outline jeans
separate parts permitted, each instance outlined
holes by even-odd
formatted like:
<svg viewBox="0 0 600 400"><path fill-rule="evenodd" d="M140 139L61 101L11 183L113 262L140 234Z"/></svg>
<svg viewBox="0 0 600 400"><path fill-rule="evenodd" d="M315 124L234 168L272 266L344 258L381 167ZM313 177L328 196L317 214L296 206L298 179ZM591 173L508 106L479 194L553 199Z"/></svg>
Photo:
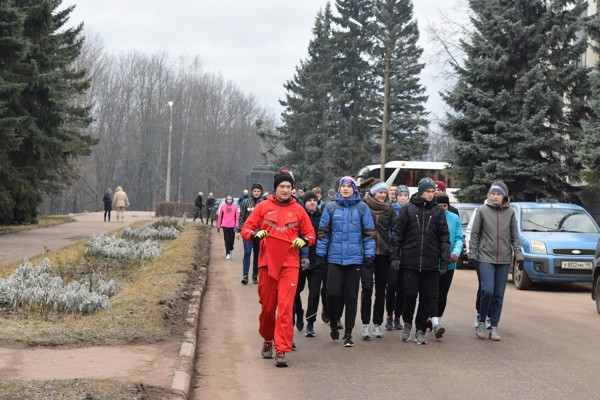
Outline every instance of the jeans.
<svg viewBox="0 0 600 400"><path fill-rule="evenodd" d="M479 272L481 289L480 308L479 306L480 317L480 321L485 321L486 317L490 317L492 327L497 327L500 319L503 305L503 299L508 278L509 264L495 264L479 262Z"/></svg>
<svg viewBox="0 0 600 400"><path fill-rule="evenodd" d="M243 243L244 250L243 265L243 276L248 276L250 263L250 256L253 251L253 271L252 276L257 278L258 272L259 243L254 241L250 242L244 240Z"/></svg>

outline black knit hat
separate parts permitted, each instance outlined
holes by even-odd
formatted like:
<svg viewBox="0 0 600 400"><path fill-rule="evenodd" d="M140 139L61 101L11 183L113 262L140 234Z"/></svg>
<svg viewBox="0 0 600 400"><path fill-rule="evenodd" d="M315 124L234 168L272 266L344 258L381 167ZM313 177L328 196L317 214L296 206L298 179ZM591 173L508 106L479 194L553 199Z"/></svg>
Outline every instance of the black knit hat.
<svg viewBox="0 0 600 400"><path fill-rule="evenodd" d="M318 197L314 191L310 190L308 191L306 191L303 197L303 200L305 204L310 200L312 200L313 199L318 201Z"/></svg>
<svg viewBox="0 0 600 400"><path fill-rule="evenodd" d="M259 183L255 183L253 184L251 189L254 190L254 189L258 189L262 192L263 192L263 188L261 184Z"/></svg>
<svg viewBox="0 0 600 400"><path fill-rule="evenodd" d="M275 175L274 180L274 190L278 187L281 182L286 181L291 183L292 187L294 187L294 176L292 172L288 170L282 170L277 174Z"/></svg>
<svg viewBox="0 0 600 400"><path fill-rule="evenodd" d="M438 204L445 204L449 205L450 203L449 198L447 194L443 192L440 192L436 193L435 197Z"/></svg>

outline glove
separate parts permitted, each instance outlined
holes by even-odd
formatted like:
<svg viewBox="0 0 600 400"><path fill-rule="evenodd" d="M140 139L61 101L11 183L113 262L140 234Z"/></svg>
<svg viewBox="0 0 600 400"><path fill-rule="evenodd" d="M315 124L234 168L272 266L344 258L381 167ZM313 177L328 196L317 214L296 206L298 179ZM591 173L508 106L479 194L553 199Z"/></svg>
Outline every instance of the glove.
<svg viewBox="0 0 600 400"><path fill-rule="evenodd" d="M367 269L372 269L374 265L374 263L373 259L367 258L365 258L363 262L363 267Z"/></svg>
<svg viewBox="0 0 600 400"><path fill-rule="evenodd" d="M450 258L451 262L456 262L458 260L459 256L458 254L453 252L452 254L451 252Z"/></svg>
<svg viewBox="0 0 600 400"><path fill-rule="evenodd" d="M299 238L299 237L293 240L295 241L292 242L292 246L296 248L301 248L307 245L307 240L303 238Z"/></svg>
<svg viewBox="0 0 600 400"><path fill-rule="evenodd" d="M519 270L523 270L524 266L524 260L517 260L517 266Z"/></svg>
<svg viewBox="0 0 600 400"><path fill-rule="evenodd" d="M469 259L468 262L468 264L469 268L476 269L477 267L477 261L473 259Z"/></svg>
<svg viewBox="0 0 600 400"><path fill-rule="evenodd" d="M220 231L220 229L218 226L217 228L217 233L221 232Z"/></svg>
<svg viewBox="0 0 600 400"><path fill-rule="evenodd" d="M268 231L266 230L259 230L259 231L254 234L253 234L252 238L254 241L258 241L268 236Z"/></svg>
<svg viewBox="0 0 600 400"><path fill-rule="evenodd" d="M302 259L300 263L301 269L304 270L308 269L310 263L309 259Z"/></svg>
<svg viewBox="0 0 600 400"><path fill-rule="evenodd" d="M400 268L400 260L392 260L390 265L393 270L398 271Z"/></svg>
<svg viewBox="0 0 600 400"><path fill-rule="evenodd" d="M320 269L323 270L325 269L327 265L327 261L325 257L317 257L316 267Z"/></svg>

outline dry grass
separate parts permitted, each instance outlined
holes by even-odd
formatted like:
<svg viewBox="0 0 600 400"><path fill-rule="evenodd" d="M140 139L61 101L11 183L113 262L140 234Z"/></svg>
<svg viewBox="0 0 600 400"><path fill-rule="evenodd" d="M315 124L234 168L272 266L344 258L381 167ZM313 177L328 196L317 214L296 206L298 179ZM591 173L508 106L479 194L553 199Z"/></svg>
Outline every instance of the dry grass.
<svg viewBox="0 0 600 400"><path fill-rule="evenodd" d="M69 222L73 222L74 220L72 217L63 215L64 216L39 216L37 224L8 225L0 225L0 235L9 234L41 228L53 226L58 225Z"/></svg>
<svg viewBox="0 0 600 400"><path fill-rule="evenodd" d="M36 313L13 315L2 319L0 326L0 340L3 345L20 346L81 346L110 345L130 343L151 343L166 339L177 330L178 311L187 306L187 302L182 302L186 297L188 278L197 272L197 263L207 264L208 260L208 229L204 226L195 226L187 228L177 240L163 242L166 251L154 262L139 262L128 268L126 273L116 278L120 290L110 301L110 306L107 310L91 315L70 314L44 318ZM51 262L52 269L63 275L71 273L70 268L81 261L86 240L75 245L47 254ZM14 272L16 265L0 269L0 276L6 277ZM35 266L40 264L42 257L30 260Z"/></svg>

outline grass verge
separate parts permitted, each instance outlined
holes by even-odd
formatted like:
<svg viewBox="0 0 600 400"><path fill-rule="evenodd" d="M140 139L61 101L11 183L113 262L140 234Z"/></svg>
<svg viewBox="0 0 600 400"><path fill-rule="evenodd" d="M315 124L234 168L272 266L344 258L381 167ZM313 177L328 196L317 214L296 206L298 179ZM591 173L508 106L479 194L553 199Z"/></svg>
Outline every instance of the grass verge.
<svg viewBox="0 0 600 400"><path fill-rule="evenodd" d="M75 221L72 217L64 215L59 216L39 216L36 224L5 225L0 225L0 235L7 234L11 234L40 228L49 227Z"/></svg>

